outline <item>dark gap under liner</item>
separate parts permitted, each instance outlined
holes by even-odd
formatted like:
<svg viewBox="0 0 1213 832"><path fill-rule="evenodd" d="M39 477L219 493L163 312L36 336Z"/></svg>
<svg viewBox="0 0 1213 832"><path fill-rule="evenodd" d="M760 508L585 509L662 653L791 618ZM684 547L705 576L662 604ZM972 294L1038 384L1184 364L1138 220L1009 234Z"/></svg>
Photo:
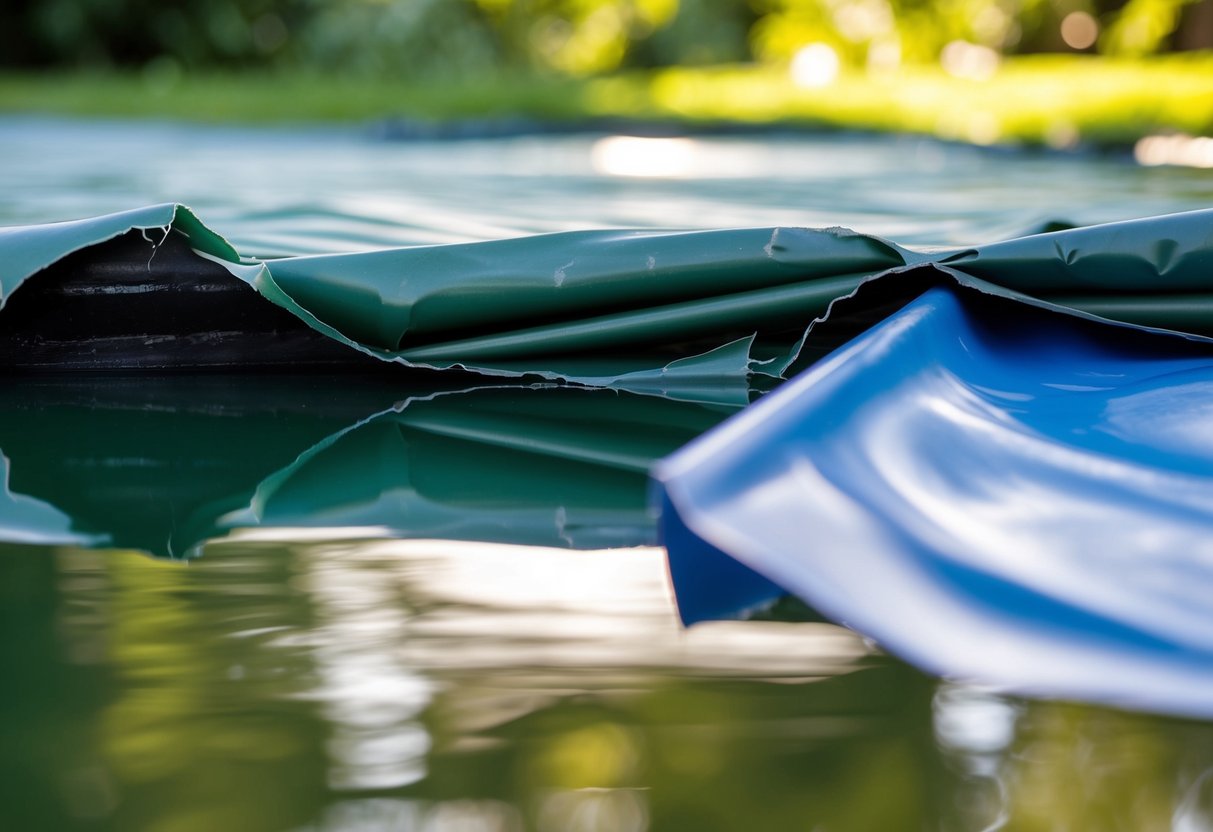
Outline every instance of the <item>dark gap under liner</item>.
<svg viewBox="0 0 1213 832"><path fill-rule="evenodd" d="M183 371L314 370L318 368L375 373L409 371L365 355L313 330L291 313L271 303L223 267L196 255L183 235L171 230L160 244L158 229L147 232L135 229L108 241L73 252L41 271L16 290L0 313L0 373L107 371L138 369ZM157 245L149 259L149 233Z"/></svg>

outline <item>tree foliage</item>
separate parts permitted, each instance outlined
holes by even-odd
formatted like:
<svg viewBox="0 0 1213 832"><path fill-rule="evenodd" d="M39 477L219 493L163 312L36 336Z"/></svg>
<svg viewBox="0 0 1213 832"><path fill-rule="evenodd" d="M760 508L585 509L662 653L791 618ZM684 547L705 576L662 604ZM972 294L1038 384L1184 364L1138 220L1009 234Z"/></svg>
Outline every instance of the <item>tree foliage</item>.
<svg viewBox="0 0 1213 832"><path fill-rule="evenodd" d="M876 67L937 60L949 44L962 42L1000 53L1094 50L1115 54L1145 55L1178 47L1213 47L1213 0L730 0L216 0L203 4L174 0L9 0L0 11L0 65L11 67L237 69L254 66L299 67L358 76L412 78L473 76L492 71L536 71L575 76L595 75L623 68L788 60L809 43L827 44L847 63ZM1062 21L1074 13L1084 14L1094 35L1090 47L1063 38Z"/></svg>

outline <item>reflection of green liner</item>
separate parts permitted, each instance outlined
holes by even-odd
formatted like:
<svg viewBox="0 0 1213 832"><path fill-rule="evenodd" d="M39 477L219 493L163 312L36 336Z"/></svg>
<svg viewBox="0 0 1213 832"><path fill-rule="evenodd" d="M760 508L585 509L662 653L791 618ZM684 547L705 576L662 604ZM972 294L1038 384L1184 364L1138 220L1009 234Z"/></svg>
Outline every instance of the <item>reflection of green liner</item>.
<svg viewBox="0 0 1213 832"><path fill-rule="evenodd" d="M0 448L10 461L8 488L0 502L0 539L38 540L141 549L160 555L189 556L204 541L245 526L375 527L397 536L472 539L591 548L652 542L653 525L645 504L648 465L716 424L737 409L616 392L554 386L485 388L417 395L398 403L399 390L377 379L195 376L11 381L0 390Z"/></svg>
<svg viewBox="0 0 1213 832"><path fill-rule="evenodd" d="M110 377L11 381L0 387L0 447L11 463L7 494L37 498L71 517L71 528L96 543L179 556L200 540L214 535L214 517L245 504L259 480L292 461L301 451L368 412L392 401L387 391L347 379L336 397L332 383L317 379L196 376L161 378Z"/></svg>

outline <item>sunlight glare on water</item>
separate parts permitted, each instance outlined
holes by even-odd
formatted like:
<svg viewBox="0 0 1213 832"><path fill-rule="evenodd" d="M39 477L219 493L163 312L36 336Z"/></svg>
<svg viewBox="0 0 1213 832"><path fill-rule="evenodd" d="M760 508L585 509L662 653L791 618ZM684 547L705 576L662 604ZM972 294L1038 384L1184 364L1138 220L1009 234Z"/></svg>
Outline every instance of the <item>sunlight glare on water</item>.
<svg viewBox="0 0 1213 832"><path fill-rule="evenodd" d="M650 227L720 228L783 225L848 227L907 243L968 244L1015 235L1052 219L1082 224L1206 207L1213 196L1213 177L1167 168L1141 168L1127 158L974 149L911 137L789 135L645 138L622 136L542 136L441 142L384 140L367 127L245 128L165 123L77 122L45 118L6 117L0 121L0 225L45 222L102 214L159 202L184 202L247 255L271 255L349 251L400 245L456 242L589 228Z"/></svg>
<svg viewBox="0 0 1213 832"><path fill-rule="evenodd" d="M109 797L94 806L84 784L73 817L102 811L119 823L172 810L187 829L221 821L231 828L266 828L322 810L318 828L361 828L346 813L419 812L438 829L458 829L469 815L530 812L526 805L374 799L351 804L345 795L413 792L463 759L487 774L503 762L545 795L534 808L539 828L558 828L557 818L591 816L580 829L615 829L606 819L649 818L642 758L647 709L661 706L662 689L695 688L698 680L790 690L857 669L870 653L858 637L828 624L720 622L686 631L676 622L661 550L646 548L588 553L439 541L323 541L307 544L244 539L240 535L213 545L188 569L130 553L7 549L7 575L37 603L7 608L33 643L59 643L30 667L90 681L82 688L53 695L49 723L22 726L12 753L63 719L83 726L80 743L48 749L43 786L90 777ZM720 721L721 703L662 728L713 737L778 730L761 711ZM22 816L37 828L55 815L56 801L26 801ZM202 798L216 788L227 792L224 806L208 806ZM246 783L241 772L273 770L274 777ZM254 810L250 807L277 792L283 804ZM173 795L172 808L157 809L153 794ZM547 714L557 717L552 727L524 727ZM500 759L506 751L529 758L512 764ZM818 733L810 721L796 732ZM17 761L0 751L0 764Z"/></svg>
<svg viewBox="0 0 1213 832"><path fill-rule="evenodd" d="M1202 772L1213 769L1209 726L1060 703L1020 702L955 684L940 685L871 651L859 637L833 625L781 621L716 622L683 630L676 620L660 550L567 551L456 542L322 539L302 544L286 529L214 542L188 567L128 552L4 547L4 659L24 671L0 696L8 727L0 767L8 798L0 812L13 828L224 829L356 830L369 829L733 829L783 827L807 819L843 830L919 828L923 823L950 830L995 828L1006 817L1066 817L1070 829L1086 829L1089 818L1122 812L1147 829L1178 811L1192 830L1209 809ZM69 725L73 741L57 740Z"/></svg>

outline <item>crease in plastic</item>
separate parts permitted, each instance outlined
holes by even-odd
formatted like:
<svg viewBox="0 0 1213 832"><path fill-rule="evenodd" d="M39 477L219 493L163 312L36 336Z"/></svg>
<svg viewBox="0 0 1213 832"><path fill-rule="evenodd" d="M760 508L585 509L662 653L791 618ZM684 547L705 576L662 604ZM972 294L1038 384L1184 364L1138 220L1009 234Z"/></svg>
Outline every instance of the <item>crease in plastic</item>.
<svg viewBox="0 0 1213 832"><path fill-rule="evenodd" d="M675 394L679 388L741 387L752 374L781 378L806 364L801 352L808 338L847 308L853 311L878 283L903 303L919 293L917 280L943 281L1073 315L1203 338L1213 334L1213 210L1041 233L987 245L946 250L917 250L846 229L757 228L710 231L584 231L487 242L260 260L242 255L182 205L164 204L77 222L0 229L0 302L39 271L62 257L133 229L145 231L153 257L157 233L182 232L197 253L217 263L318 332L374 358L413 367L466 370L497 378L529 378Z"/></svg>

